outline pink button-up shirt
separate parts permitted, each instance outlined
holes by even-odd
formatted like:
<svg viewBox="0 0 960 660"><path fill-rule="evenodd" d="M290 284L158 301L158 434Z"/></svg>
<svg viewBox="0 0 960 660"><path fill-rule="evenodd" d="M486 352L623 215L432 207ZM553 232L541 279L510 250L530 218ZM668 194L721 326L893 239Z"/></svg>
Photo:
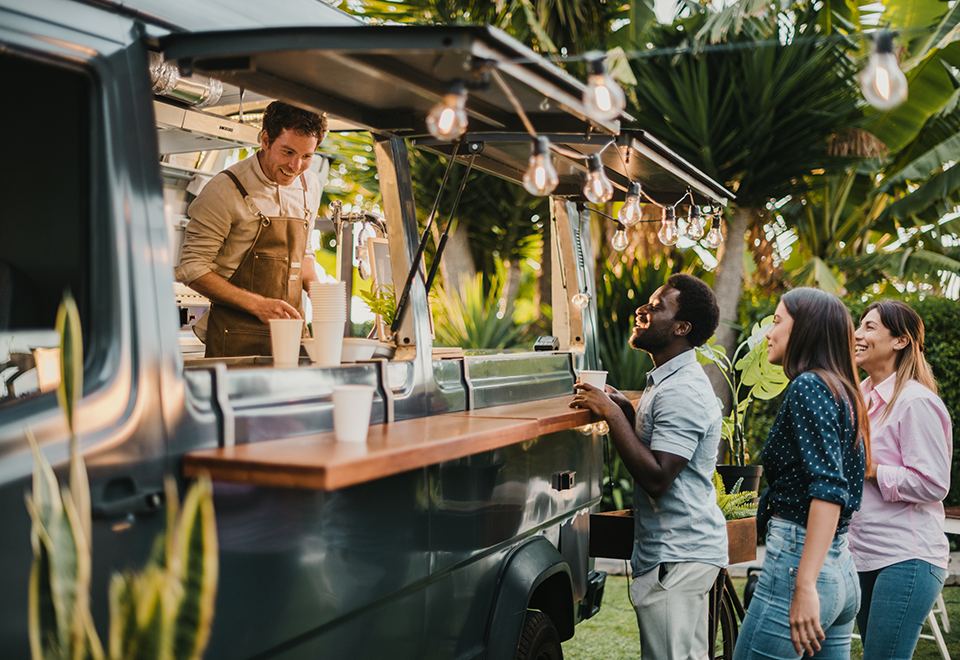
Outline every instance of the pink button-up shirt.
<svg viewBox="0 0 960 660"><path fill-rule="evenodd" d="M896 373L874 387L869 377L861 385L870 417L872 459L877 465L877 484L865 482L862 507L852 518L849 537L851 551L858 571L873 571L906 560L919 559L947 569L949 546L943 531L944 509L941 501L949 490L952 449L952 424L946 408L940 398L917 381L906 383L886 420L880 421L894 390Z"/></svg>

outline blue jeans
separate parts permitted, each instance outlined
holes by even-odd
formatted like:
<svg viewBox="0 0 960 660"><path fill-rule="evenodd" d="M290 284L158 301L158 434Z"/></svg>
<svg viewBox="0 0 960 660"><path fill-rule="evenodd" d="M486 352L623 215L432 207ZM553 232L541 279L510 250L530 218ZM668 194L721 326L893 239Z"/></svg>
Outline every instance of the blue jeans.
<svg viewBox="0 0 960 660"><path fill-rule="evenodd" d="M757 588L743 622L735 649L734 660L771 659L796 659L802 657L795 650L791 640L789 613L792 602L796 575L804 546L805 528L795 523L774 517L768 524L765 559ZM850 660L850 638L860 599L860 588L845 533L835 537L817 580L817 591L820 602L820 624L826 636L814 657L829 660Z"/></svg>
<svg viewBox="0 0 960 660"><path fill-rule="evenodd" d="M888 566L878 570L858 573L863 596L863 604L857 616L857 621L864 647L864 657L879 660L911 659L925 620L941 591L947 574L946 570L919 559L913 559Z"/></svg>

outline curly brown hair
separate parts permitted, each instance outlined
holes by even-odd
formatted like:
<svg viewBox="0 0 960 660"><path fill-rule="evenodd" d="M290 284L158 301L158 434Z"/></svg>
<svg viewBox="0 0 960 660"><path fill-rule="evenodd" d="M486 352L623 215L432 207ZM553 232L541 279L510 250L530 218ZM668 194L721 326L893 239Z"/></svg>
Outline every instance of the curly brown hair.
<svg viewBox="0 0 960 660"><path fill-rule="evenodd" d="M323 141L327 131L327 119L325 115L321 115L278 101L274 101L268 105L263 115L262 128L267 137L267 142L271 143L279 137L283 130L288 129L305 136L317 136L318 144Z"/></svg>

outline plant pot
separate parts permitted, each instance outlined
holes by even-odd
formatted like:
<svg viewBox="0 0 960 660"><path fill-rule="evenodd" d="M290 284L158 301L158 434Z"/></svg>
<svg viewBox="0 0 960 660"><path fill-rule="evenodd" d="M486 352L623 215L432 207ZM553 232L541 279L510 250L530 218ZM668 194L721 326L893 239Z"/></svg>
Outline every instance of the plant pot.
<svg viewBox="0 0 960 660"><path fill-rule="evenodd" d="M762 466L758 465L741 466L727 465L717 465L716 468L720 474L725 488L728 494L733 489L738 479L742 478L743 482L740 491L753 491L758 492L760 477L762 473Z"/></svg>
<svg viewBox="0 0 960 660"><path fill-rule="evenodd" d="M589 556L600 557L630 560L634 543L634 518L632 509L590 514ZM757 543L756 518L751 517L727 522L728 550L728 560L730 564L756 560Z"/></svg>

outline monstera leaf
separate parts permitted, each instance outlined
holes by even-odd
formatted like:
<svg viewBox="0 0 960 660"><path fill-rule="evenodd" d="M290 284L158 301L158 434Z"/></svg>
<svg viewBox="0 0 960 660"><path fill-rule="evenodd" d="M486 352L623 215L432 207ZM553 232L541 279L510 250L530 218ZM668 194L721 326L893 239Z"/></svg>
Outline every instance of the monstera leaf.
<svg viewBox="0 0 960 660"><path fill-rule="evenodd" d="M741 371L741 384L750 388L748 395L743 401L748 403L751 398L766 400L774 398L782 392L789 382L783 371L782 367L770 364L767 355L767 342L765 334L773 322L773 317L769 316L757 323L752 330L748 343L751 348L749 352L735 364L735 368Z"/></svg>

